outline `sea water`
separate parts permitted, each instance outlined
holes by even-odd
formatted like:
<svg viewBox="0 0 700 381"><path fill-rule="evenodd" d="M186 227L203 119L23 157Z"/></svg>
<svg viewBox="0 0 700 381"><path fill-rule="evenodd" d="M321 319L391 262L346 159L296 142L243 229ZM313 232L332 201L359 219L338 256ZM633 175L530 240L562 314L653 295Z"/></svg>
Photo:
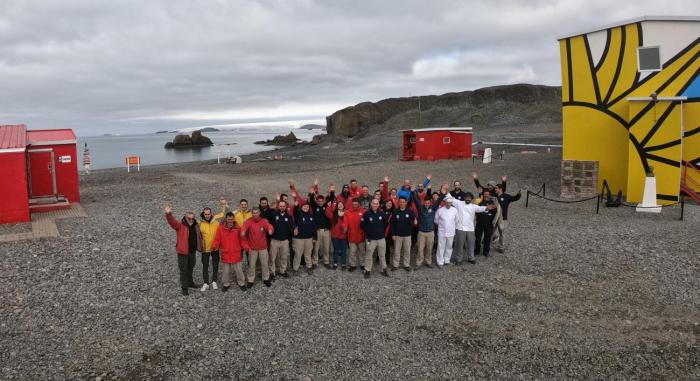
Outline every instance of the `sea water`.
<svg viewBox="0 0 700 381"><path fill-rule="evenodd" d="M310 141L314 135L325 133L321 130L313 130L269 128L262 129L246 129L202 133L211 139L214 145L210 147L183 149L164 149L165 143L173 140L177 133L169 133L130 135L118 135L87 137L78 137L78 155L77 162L78 166L82 171L82 156L85 143L89 149L92 169L97 169L125 167L125 156L140 156L142 166L149 165L188 162L216 159L219 154L222 158L234 155L239 156L267 150L271 150L276 147L253 144L256 141L272 139L275 135L285 135L292 131L301 140Z"/></svg>

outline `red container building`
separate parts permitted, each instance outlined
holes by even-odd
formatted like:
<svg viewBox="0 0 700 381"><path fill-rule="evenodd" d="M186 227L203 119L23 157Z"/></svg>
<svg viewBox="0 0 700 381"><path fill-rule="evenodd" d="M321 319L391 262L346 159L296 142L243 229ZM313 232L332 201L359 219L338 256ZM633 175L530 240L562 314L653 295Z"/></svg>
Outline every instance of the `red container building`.
<svg viewBox="0 0 700 381"><path fill-rule="evenodd" d="M0 223L29 222L31 212L36 212L69 208L71 203L79 203L80 199L77 163L77 138L71 129L44 130L27 130L25 125L12 125L10 126L0 126L0 175L5 181L4 187L6 191L0 199Z"/></svg>
<svg viewBox="0 0 700 381"><path fill-rule="evenodd" d="M427 128L421 129L403 130L403 139L401 160L431 160L454 159L467 159L472 157L472 127L446 127L444 128Z"/></svg>

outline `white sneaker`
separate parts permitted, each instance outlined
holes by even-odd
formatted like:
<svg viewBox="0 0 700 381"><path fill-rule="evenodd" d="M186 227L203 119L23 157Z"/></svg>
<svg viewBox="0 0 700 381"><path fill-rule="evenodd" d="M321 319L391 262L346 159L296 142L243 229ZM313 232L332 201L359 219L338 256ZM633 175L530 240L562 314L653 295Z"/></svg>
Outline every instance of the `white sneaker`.
<svg viewBox="0 0 700 381"><path fill-rule="evenodd" d="M217 290L218 288L217 284L214 280L211 284L211 288L214 290Z"/></svg>
<svg viewBox="0 0 700 381"><path fill-rule="evenodd" d="M205 283L204 283L201 289L199 290L202 292L203 292L209 289L209 285Z"/></svg>

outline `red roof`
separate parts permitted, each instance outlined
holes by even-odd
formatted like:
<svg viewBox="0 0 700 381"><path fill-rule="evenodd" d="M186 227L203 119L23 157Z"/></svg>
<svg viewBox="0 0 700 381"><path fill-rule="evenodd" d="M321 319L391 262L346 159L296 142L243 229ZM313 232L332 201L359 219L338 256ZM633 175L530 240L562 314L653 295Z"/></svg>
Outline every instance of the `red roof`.
<svg viewBox="0 0 700 381"><path fill-rule="evenodd" d="M27 145L66 144L75 144L77 141L75 134L71 129L54 129L50 130L31 130L27 131Z"/></svg>
<svg viewBox="0 0 700 381"><path fill-rule="evenodd" d="M2 125L0 128L0 150L23 150L26 146L26 125Z"/></svg>

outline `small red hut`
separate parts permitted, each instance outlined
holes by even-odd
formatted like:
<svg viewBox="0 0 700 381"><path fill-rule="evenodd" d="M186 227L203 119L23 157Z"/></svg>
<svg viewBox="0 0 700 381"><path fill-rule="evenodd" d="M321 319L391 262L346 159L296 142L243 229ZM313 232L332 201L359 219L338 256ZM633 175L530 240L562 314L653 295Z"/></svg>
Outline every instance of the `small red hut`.
<svg viewBox="0 0 700 381"><path fill-rule="evenodd" d="M71 203L79 203L80 199L77 161L76 136L71 129L43 130L27 130L25 125L11 125L9 126L0 126L0 177L5 180L5 191L0 200L0 223L13 223L30 221L30 212L35 212L69 208Z"/></svg>
<svg viewBox="0 0 700 381"><path fill-rule="evenodd" d="M403 130L403 140L401 160L431 160L454 159L467 159L472 157L472 127L445 127L443 128L427 128L421 129Z"/></svg>

